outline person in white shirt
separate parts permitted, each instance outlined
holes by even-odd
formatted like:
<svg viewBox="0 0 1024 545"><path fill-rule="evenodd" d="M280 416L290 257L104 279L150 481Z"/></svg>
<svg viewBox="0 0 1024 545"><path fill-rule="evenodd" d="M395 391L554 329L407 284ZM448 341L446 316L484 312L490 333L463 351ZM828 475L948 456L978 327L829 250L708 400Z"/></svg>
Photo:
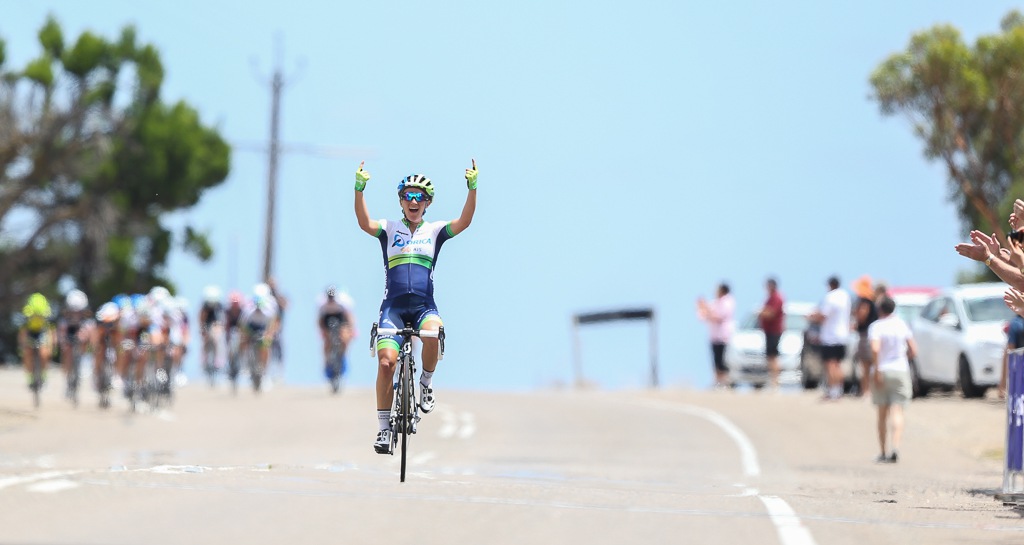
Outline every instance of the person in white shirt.
<svg viewBox="0 0 1024 545"><path fill-rule="evenodd" d="M872 390L873 403L878 407L878 437L881 451L877 462L898 462L898 451L904 427L903 407L912 399L912 386L909 359L914 357L917 348L911 331L905 322L898 316L894 315L895 303L890 297L884 297L879 303L879 319L868 327L868 338L871 344L873 356L873 370L874 386ZM887 455L887 438L891 422L891 449Z"/></svg>
<svg viewBox="0 0 1024 545"><path fill-rule="evenodd" d="M841 367L841 362L846 356L848 338L851 332L850 320L851 316L851 299L849 294L840 288L840 283L838 277L834 276L828 279L829 290L816 311L811 314L810 319L821 324L820 340L821 344L822 360L825 367L827 382L827 387L824 398L828 400L837 400L842 396L843 388L843 375Z"/></svg>
<svg viewBox="0 0 1024 545"><path fill-rule="evenodd" d="M724 350L735 329L734 313L735 309L735 302L730 292L729 285L723 282L718 288L716 300L709 302L700 297L697 302L697 310L699 318L709 324L710 336L716 380L715 387L719 388L728 387L728 368L724 362Z"/></svg>

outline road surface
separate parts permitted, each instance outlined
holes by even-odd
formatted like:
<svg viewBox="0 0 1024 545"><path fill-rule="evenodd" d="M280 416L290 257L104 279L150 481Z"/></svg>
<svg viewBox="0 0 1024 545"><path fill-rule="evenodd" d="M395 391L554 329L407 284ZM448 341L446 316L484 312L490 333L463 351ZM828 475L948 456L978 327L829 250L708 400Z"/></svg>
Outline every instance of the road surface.
<svg viewBox="0 0 1024 545"><path fill-rule="evenodd" d="M259 396L193 383L182 389L172 410L132 415L119 397L111 409L101 412L91 391L76 410L61 398L63 380L52 371L41 409L33 410L23 374L6 367L0 371L0 543L267 543L380 543L404 540L420 545L557 543L846 544L966 543L1017 544L1024 542L1024 512L992 499L1001 486L1004 408L996 399L966 400L947 395L914 402L907 413L907 433L899 464L875 464L874 409L863 399L824 403L808 392L699 391L670 388L646 391L555 390L520 393L449 391L437 380L438 408L424 419L410 447L410 473L405 484L398 481L398 456L376 455L371 446L377 427L371 390L350 388L333 397L326 387L277 386Z"/></svg>

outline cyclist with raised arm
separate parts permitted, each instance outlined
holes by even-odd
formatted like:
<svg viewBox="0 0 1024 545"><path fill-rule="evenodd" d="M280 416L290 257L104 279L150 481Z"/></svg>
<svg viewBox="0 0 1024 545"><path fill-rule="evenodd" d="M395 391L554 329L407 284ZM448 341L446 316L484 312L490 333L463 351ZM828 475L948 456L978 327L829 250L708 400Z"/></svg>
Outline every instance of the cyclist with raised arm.
<svg viewBox="0 0 1024 545"><path fill-rule="evenodd" d="M55 348L54 329L52 321L52 310L46 297L38 292L30 295L22 311L23 322L18 333L19 345L21 349L24 369L27 375L30 389L35 389L43 384L34 384L33 369L33 351L38 347L40 359L43 367L41 371L43 381L45 381L46 368Z"/></svg>
<svg viewBox="0 0 1024 545"><path fill-rule="evenodd" d="M341 365L337 375L344 375L347 365L345 354L349 343L354 335L354 318L351 313L351 298L343 293L339 294L335 286L331 285L327 289L325 293L326 298L320 306L318 313L318 325L321 333L324 358L324 372L327 379L332 380L336 379L334 362L330 361L332 340L336 337L340 342Z"/></svg>
<svg viewBox="0 0 1024 545"><path fill-rule="evenodd" d="M407 176L398 184L398 196L403 215L401 220L372 220L362 191L371 177L361 163L356 173L355 194L355 213L360 229L379 240L383 254L386 277L385 292L378 321L381 328L402 328L407 322L416 328L437 331L443 324L434 299L433 286L433 273L440 249L444 242L468 228L475 214L478 170L473 159L471 168L466 168L465 177L469 191L461 215L456 220L427 222L422 219L434 196L434 187L430 179L420 174ZM394 393L392 388L399 349L399 337L380 335L376 344L379 363L376 384L376 405L379 428L373 447L378 454L391 453L392 435L390 412ZM438 339L423 337L421 354L422 370L420 381L420 408L425 413L432 412L436 402L431 383L438 359Z"/></svg>
<svg viewBox="0 0 1024 545"><path fill-rule="evenodd" d="M77 387L77 378L72 378L72 366L80 365L80 360L73 362L74 347L78 346L84 348L78 351L79 358L85 353L84 345L88 343L91 334L89 330L92 314L88 307L89 303L87 295L79 289L73 289L66 294L64 307L61 311L58 318L58 337L60 345L60 357L67 382L66 397L72 399L75 395L74 391Z"/></svg>

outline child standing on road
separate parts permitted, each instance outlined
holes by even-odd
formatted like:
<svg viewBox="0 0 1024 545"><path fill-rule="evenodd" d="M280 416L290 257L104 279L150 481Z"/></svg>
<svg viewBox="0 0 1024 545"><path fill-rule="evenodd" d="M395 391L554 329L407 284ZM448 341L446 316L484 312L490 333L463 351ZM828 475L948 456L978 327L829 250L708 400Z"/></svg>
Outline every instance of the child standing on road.
<svg viewBox="0 0 1024 545"><path fill-rule="evenodd" d="M872 390L873 403L878 407L877 429L881 455L875 461L883 463L894 463L898 461L898 451L904 427L904 408L912 397L912 386L908 359L914 357L917 348L910 329L902 319L894 314L895 304L891 298L883 297L879 303L879 319L868 326L868 336L872 349L874 386ZM887 455L887 440L890 422L891 424L891 449Z"/></svg>

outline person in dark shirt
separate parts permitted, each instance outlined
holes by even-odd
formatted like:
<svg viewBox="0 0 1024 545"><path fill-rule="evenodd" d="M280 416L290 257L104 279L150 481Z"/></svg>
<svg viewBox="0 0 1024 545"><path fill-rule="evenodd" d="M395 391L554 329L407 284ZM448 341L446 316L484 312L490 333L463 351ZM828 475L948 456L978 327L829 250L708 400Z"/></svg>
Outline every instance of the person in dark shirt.
<svg viewBox="0 0 1024 545"><path fill-rule="evenodd" d="M872 285L872 280L867 276L862 276L853 284L853 290L858 299L854 302L853 309L855 326L859 337L856 351L853 359L860 364L860 378L856 395L860 397L866 394L870 391L873 355L871 345L868 336L868 327L879 318L875 297L876 293Z"/></svg>
<svg viewBox="0 0 1024 545"><path fill-rule="evenodd" d="M779 369L778 361L779 351L779 343L785 328L784 300L777 286L777 279L769 278L766 282L766 287L768 294L767 300L759 313L759 320L760 326L764 333L766 344L765 350L766 360L771 382L771 388L778 389Z"/></svg>

